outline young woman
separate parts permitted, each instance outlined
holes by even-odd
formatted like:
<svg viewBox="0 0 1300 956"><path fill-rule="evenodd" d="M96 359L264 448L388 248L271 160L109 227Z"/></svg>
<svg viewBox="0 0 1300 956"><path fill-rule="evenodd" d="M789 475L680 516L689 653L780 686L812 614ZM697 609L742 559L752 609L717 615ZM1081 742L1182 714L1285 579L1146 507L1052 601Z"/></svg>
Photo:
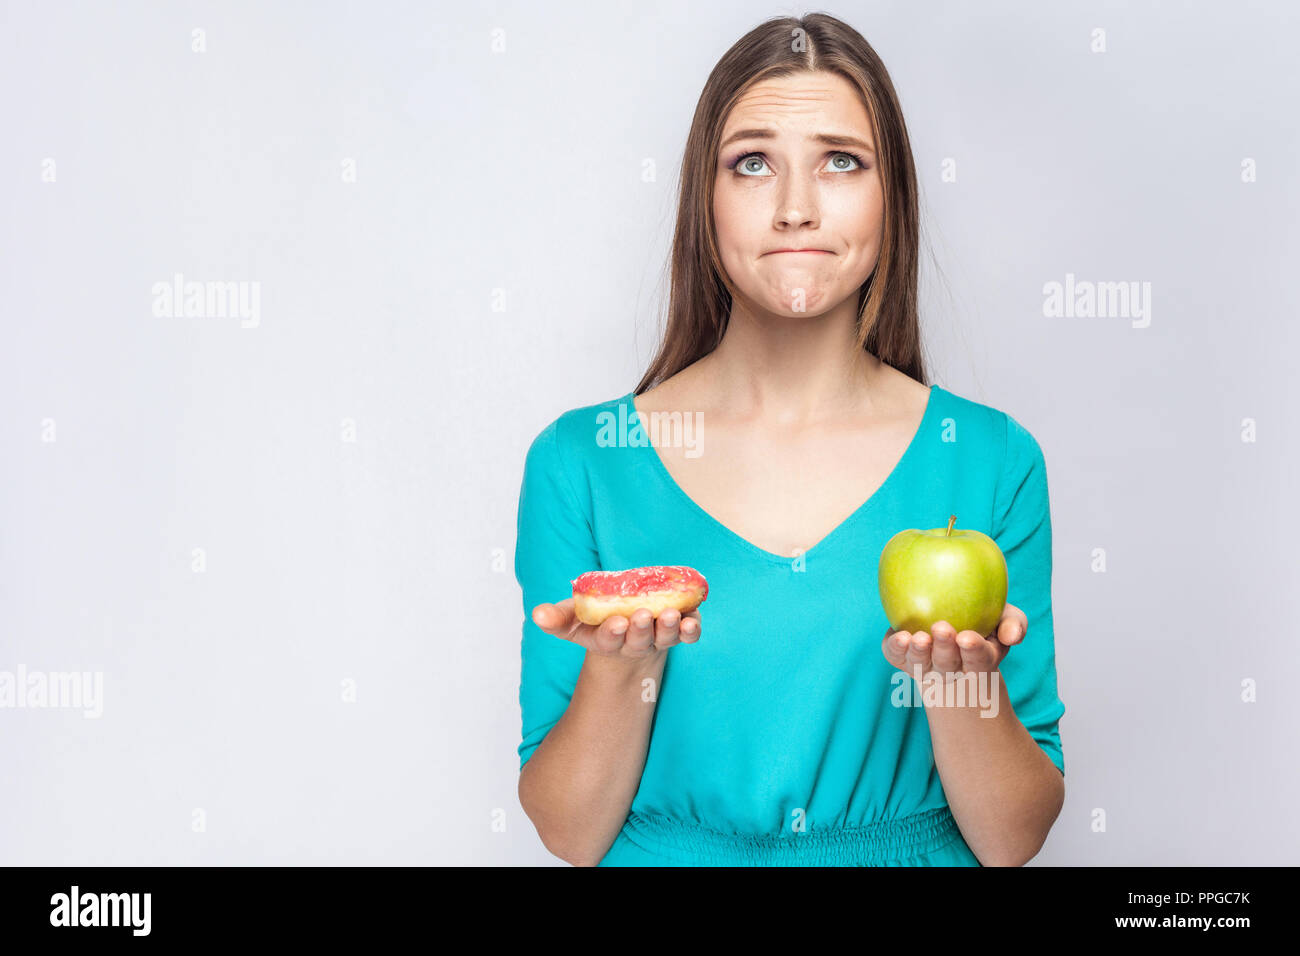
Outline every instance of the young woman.
<svg viewBox="0 0 1300 956"><path fill-rule="evenodd" d="M926 383L917 318L918 191L906 128L889 75L859 33L828 15L769 20L742 38L713 69L697 107L684 158L666 338L640 384L626 396L564 413L538 435L527 455L519 505L516 574L524 596L519 800L550 851L576 865L1021 865L1038 853L1063 803L1064 789L1050 594L1051 532L1045 463L1037 441L1011 416ZM890 633L876 583L880 551L897 530L945 527L950 517L995 539L1008 563L1009 599L997 628L987 635L936 622L926 631ZM571 581L584 571L682 564L702 571L710 586L706 603L686 616L642 610L589 627L574 618ZM979 705L951 706L921 693L921 675L948 683L973 674L991 690ZM658 411L702 426L651 445L644 425Z"/></svg>

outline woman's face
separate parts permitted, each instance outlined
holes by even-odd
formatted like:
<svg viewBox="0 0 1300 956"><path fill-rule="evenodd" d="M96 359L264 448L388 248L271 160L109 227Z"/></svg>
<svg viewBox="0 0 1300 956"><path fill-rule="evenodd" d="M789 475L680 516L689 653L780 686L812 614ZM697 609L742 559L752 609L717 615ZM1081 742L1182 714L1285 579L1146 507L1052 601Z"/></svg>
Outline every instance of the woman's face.
<svg viewBox="0 0 1300 956"><path fill-rule="evenodd" d="M723 128L714 192L714 214L721 259L728 276L755 308L777 315L823 314L851 297L856 311L856 292L875 268L883 225L883 197L868 112L854 86L837 74L821 71L759 82L733 108ZM782 252L786 249L815 250L808 252Z"/></svg>

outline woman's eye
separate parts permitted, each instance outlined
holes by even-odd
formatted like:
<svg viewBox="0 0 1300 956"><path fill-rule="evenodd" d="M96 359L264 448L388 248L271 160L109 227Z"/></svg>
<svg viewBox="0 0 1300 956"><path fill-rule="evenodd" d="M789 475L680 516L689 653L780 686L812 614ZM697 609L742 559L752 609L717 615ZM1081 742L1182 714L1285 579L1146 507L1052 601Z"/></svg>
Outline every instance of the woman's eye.
<svg viewBox="0 0 1300 956"><path fill-rule="evenodd" d="M861 164L853 154L843 153L839 153L832 156L831 165L838 170L844 170L851 171L861 166ZM837 165L842 161L846 161L854 165L846 167L842 165Z"/></svg>
<svg viewBox="0 0 1300 956"><path fill-rule="evenodd" d="M735 168L741 175L750 176L762 176L767 163L761 154L754 153L742 157L737 161ZM861 162L851 153L837 153L832 156L828 167L835 171L853 171L861 167Z"/></svg>

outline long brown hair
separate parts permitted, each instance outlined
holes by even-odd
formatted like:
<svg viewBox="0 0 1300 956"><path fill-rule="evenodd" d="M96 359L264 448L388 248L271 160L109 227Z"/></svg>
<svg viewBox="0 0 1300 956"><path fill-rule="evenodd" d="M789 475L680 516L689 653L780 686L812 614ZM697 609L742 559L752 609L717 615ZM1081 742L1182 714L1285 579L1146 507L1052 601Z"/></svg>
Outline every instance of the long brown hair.
<svg viewBox="0 0 1300 956"><path fill-rule="evenodd" d="M711 352L722 339L736 290L721 266L713 214L716 159L726 116L747 89L761 80L820 70L838 73L859 89L871 119L884 197L883 233L877 265L858 293L858 346L923 384L927 384L921 348L917 307L919 223L917 182L909 139L898 99L885 65L859 32L833 16L817 13L798 18L782 17L767 20L738 40L715 65L699 98L685 148L671 261L671 288L664 335L656 355L634 391L639 395Z"/></svg>

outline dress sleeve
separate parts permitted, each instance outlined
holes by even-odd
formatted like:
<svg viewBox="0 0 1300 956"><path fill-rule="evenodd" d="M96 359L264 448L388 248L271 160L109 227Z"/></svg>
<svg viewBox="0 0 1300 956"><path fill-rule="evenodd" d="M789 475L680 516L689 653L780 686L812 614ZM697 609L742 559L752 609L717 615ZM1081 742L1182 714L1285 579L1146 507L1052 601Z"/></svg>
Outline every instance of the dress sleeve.
<svg viewBox="0 0 1300 956"><path fill-rule="evenodd" d="M514 573L523 593L523 619L519 697L522 725L519 752L521 770L548 732L564 714L573 693L586 653L583 647L542 631L532 620L531 611L539 603L558 603L572 595L571 581L583 572L600 568L588 514L581 506L563 461L557 438L558 419L539 434L527 451L518 507Z"/></svg>
<svg viewBox="0 0 1300 956"><path fill-rule="evenodd" d="M1058 696L1051 597L1052 537L1047 477L1044 456L1035 438L1009 414L1006 418L1006 442L1004 462L995 494L993 538L1005 555L1008 568L1008 602L1023 610L1028 620L1028 631L1020 643L1011 647L1000 667L1015 714L1063 775L1064 761L1058 723L1066 708Z"/></svg>

